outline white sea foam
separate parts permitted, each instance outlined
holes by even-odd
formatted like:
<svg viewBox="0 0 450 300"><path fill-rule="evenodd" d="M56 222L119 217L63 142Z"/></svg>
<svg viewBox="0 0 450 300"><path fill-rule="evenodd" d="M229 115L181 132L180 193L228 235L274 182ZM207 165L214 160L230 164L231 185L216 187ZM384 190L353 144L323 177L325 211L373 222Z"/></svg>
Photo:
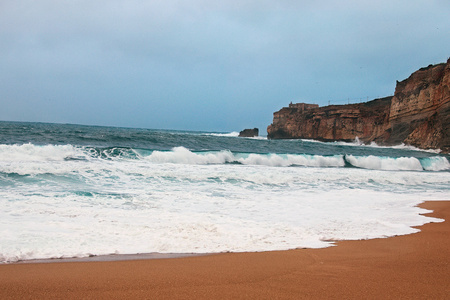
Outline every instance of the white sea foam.
<svg viewBox="0 0 450 300"><path fill-rule="evenodd" d="M370 146L382 148L386 148L399 149L406 150L419 151L431 153L435 153L437 154L443 152L439 149L422 149L415 147L411 145L407 145L403 143L399 145L391 146L380 146L378 145L374 142L373 141L370 145Z"/></svg>
<svg viewBox="0 0 450 300"><path fill-rule="evenodd" d="M155 151L150 155L144 158L152 162L161 163L196 164L218 164L231 163L235 162L247 165L257 165L277 167L299 166L312 167L345 167L345 160L353 166L361 168L376 170L398 170L421 171L423 170L432 171L450 170L450 164L445 157L437 157L423 158L423 166L420 160L414 157L404 157L396 158L371 156L358 156L348 155L344 157L343 155L324 156L318 155L294 154L259 154L253 153L249 154L241 153L233 153L229 151L193 152L183 147L177 147L170 151Z"/></svg>
<svg viewBox="0 0 450 300"><path fill-rule="evenodd" d="M350 142L339 141L329 142L325 142L316 140L308 139L302 139L302 141L307 142L317 143L330 144L344 146L351 146L364 147L375 148L396 149L407 150L425 152L438 154L442 152L440 149L421 149L411 145L407 145L403 143L397 145L385 146L379 145L375 142L373 141L368 144L363 143L357 136L354 141Z"/></svg>
<svg viewBox="0 0 450 300"><path fill-rule="evenodd" d="M234 158L233 154L229 151L221 151L213 153L194 153L183 147L177 147L170 151L154 151L151 155L144 158L152 162L163 163L171 163L194 164L223 164L227 162L232 162Z"/></svg>
<svg viewBox="0 0 450 300"><path fill-rule="evenodd" d="M239 136L239 132L232 132L228 133L208 133L207 135L213 136L224 137L237 137Z"/></svg>
<svg viewBox="0 0 450 300"><path fill-rule="evenodd" d="M239 132L232 131L234 132L224 133L207 133L206 135L212 136L223 137L239 137ZM248 139L266 140L267 140L267 136L256 136L254 137L244 137Z"/></svg>
<svg viewBox="0 0 450 300"><path fill-rule="evenodd" d="M61 161L69 157L80 157L78 156L86 157L86 154L78 148L71 145L60 145L56 146L54 145L36 146L32 144L12 145L6 145L2 144L0 147L0 161L9 162L20 161L18 162L45 161Z"/></svg>
<svg viewBox="0 0 450 300"><path fill-rule="evenodd" d="M3 162L0 171L9 173L28 174L35 174L68 172L73 164L76 169L79 165L71 161L84 160L94 160L102 158L107 160L140 159L155 163L194 164L194 165L236 163L247 165L256 165L278 167L300 166L309 167L345 167L345 161L356 167L375 170L441 171L450 170L450 164L447 158L438 156L418 159L414 157L403 157L397 158L373 156L363 156L345 155L336 155L328 156L301 154L268 154L246 153L233 153L227 150L217 151L194 152L182 147L176 147L169 151L149 151L140 153L134 150L117 148L98 150L92 148L76 147L69 145L55 145L37 146L30 144L23 145L0 145L0 162ZM42 162L53 162L50 164L42 164ZM22 164L27 161L26 167Z"/></svg>
<svg viewBox="0 0 450 300"><path fill-rule="evenodd" d="M376 170L396 170L419 171L425 170L428 171L439 171L450 170L450 164L448 160L444 157L435 157L423 158L420 160L414 157L402 157L396 158L372 156L358 156L348 155L344 157L351 165L362 168Z"/></svg>
<svg viewBox="0 0 450 300"><path fill-rule="evenodd" d="M227 151L193 152L181 147L168 151L154 151L133 159L110 155L100 156L88 148L65 146L0 146L0 249L0 261L15 261L23 259L82 256L116 253L171 252L203 253L207 252L276 250L307 247L328 247L331 240L376 238L417 232L411 227L438 220L419 215L425 211L414 206L424 200L449 199L450 172L416 172L417 162L412 159L393 159L350 156L346 158L360 164L362 168L344 168L345 161L342 156L276 155L234 153ZM445 157L434 157L422 162L421 168L440 171L449 164ZM395 167L386 166L386 161ZM66 159L70 156L79 159ZM16 153L6 155L8 151Z"/></svg>
<svg viewBox="0 0 450 300"><path fill-rule="evenodd" d="M347 155L346 160L352 165L357 167L375 170L400 170L421 171L423 170L422 166L420 162L417 158L411 157L390 158L388 157L367 156L361 157L351 155Z"/></svg>
<svg viewBox="0 0 450 300"><path fill-rule="evenodd" d="M450 164L448 160L444 157L430 157L432 158L428 158L422 159L422 165L425 170L430 171L439 171L450 170Z"/></svg>
<svg viewBox="0 0 450 300"><path fill-rule="evenodd" d="M218 164L231 163L235 162L247 165L258 165L278 167L297 166L322 167L343 167L345 163L342 155L331 156L309 155L296 155L286 154L282 155L276 154L254 154L256 153L246 154L240 153L234 154L229 151L201 152L194 153L183 147L177 147L170 151L155 151L145 158L147 160L158 163L199 164Z"/></svg>
<svg viewBox="0 0 450 300"><path fill-rule="evenodd" d="M267 155L255 154L251 154L247 155L237 155L236 160L242 164L251 165L260 165L278 167L298 166L317 167L343 167L345 163L342 155L329 156L311 155L295 155L291 154L283 155L271 154Z"/></svg>
<svg viewBox="0 0 450 300"><path fill-rule="evenodd" d="M442 151L439 149L421 149L411 145L407 145L403 143L397 145L387 146L378 145L377 143L373 141L369 144L365 144L359 141L359 138L358 140L354 140L356 141L352 143L347 143L347 145L351 145L352 144L358 146L362 146L376 148L384 148L389 149L387 148L396 149L406 150L415 151L426 152L430 153L434 153L438 154Z"/></svg>

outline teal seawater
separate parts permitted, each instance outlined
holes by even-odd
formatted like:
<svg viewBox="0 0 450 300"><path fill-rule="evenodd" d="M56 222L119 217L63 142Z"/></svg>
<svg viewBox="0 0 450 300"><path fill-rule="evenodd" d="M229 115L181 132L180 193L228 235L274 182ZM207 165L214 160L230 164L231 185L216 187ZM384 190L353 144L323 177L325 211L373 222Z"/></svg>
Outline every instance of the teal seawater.
<svg viewBox="0 0 450 300"><path fill-rule="evenodd" d="M393 147L365 146L358 143L328 143L300 140L268 140L264 138L239 138L235 133L194 132L40 123L0 122L0 263L35 258L77 257L116 253L130 254L150 252L173 253L196 253L234 251L260 251L289 249L301 247L327 247L330 240L375 238L418 232L412 227L437 220L420 215L426 211L415 206L424 200L450 200L450 165L448 156L403 146Z"/></svg>
<svg viewBox="0 0 450 300"><path fill-rule="evenodd" d="M337 155L372 156L397 158L402 157L426 158L438 156L448 158L449 156L432 152L420 151L406 147L373 147L347 143L325 143L303 140L277 140L238 138L225 133L195 132L146 129L108 127L63 124L6 122L0 122L0 144L10 145L15 144L54 145L67 145L91 147L97 151L116 148L166 151L171 150L175 147L183 147L192 151L213 151L228 150L232 152L267 154L271 153L282 154L300 154L329 156Z"/></svg>

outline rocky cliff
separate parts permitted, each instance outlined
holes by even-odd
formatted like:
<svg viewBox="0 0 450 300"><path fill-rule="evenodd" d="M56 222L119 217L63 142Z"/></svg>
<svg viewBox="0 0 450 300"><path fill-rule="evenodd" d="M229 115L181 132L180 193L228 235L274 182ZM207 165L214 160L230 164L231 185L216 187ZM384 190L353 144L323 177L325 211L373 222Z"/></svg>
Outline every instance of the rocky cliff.
<svg viewBox="0 0 450 300"><path fill-rule="evenodd" d="M379 139L379 137L384 135L388 127L390 105L392 97L378 99L365 103L345 105L334 105L323 107L312 108L301 111L288 107L282 109L274 114L274 119L273 124L268 127L268 137L273 139L280 138L292 138L313 139L325 141L333 141L338 140L349 141L353 140L357 137L362 141L366 142Z"/></svg>
<svg viewBox="0 0 450 300"><path fill-rule="evenodd" d="M397 144L401 142L426 149L430 148L433 149L439 148L448 153L450 148L450 58L446 64L431 65L415 72L407 79L397 83L394 96L392 100L390 111L389 120L391 132L389 137L386 142L389 144Z"/></svg>
<svg viewBox="0 0 450 300"><path fill-rule="evenodd" d="M374 100L364 103L344 105L334 105L323 107L303 103L293 104L274 113L273 123L267 128L268 138L296 138L313 139L325 141L334 141L338 140L351 141L358 137L360 141L368 143L374 141L379 144L390 145L403 143L413 145L425 149L440 149L445 152L450 152L450 59L445 63L428 66L413 73L409 78L397 83L394 96Z"/></svg>

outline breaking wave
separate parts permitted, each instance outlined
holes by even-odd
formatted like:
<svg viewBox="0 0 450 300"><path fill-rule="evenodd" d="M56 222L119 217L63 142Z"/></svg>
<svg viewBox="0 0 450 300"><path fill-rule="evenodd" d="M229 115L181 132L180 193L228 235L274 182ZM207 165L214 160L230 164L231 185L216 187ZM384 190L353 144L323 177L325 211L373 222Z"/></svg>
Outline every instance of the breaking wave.
<svg viewBox="0 0 450 300"><path fill-rule="evenodd" d="M359 147L328 143L318 143L295 140L260 140L229 137L225 134L214 136L204 133L32 123L28 124L3 122L0 146L0 225L2 237L0 263L25 259L75 257L116 253L126 254L159 252L164 253L198 253L282 250L309 247L314 248L330 246L330 240L377 238L418 232L413 226L439 221L422 215L425 211L415 206L422 201L449 198L450 156L398 149L364 146Z"/></svg>
<svg viewBox="0 0 450 300"><path fill-rule="evenodd" d="M210 136L225 137L237 137L239 136L239 132L232 132L228 133L211 133L205 134Z"/></svg>
<svg viewBox="0 0 450 300"><path fill-rule="evenodd" d="M190 164L197 165L226 164L257 165L275 167L333 167L338 168L351 167L374 170L399 171L450 171L450 164L447 158L443 156L437 156L420 158L412 157L387 157L370 155L366 156L348 155L327 155L260 153L253 153L233 152L228 150L212 151L192 151L184 147L176 147L168 151L137 149L118 147L108 147L104 148L67 145L52 145L38 146L30 144L22 145L0 145L0 161L11 163L16 162L38 162L92 160L142 160L152 163Z"/></svg>

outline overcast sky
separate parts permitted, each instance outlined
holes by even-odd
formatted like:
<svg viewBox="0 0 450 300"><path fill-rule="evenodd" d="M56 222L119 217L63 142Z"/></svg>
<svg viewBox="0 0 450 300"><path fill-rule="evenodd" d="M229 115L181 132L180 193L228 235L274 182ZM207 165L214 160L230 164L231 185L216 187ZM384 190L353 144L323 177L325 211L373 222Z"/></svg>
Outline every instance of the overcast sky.
<svg viewBox="0 0 450 300"><path fill-rule="evenodd" d="M149 128L212 131L236 131L257 126L264 135L274 112L292 102L343 104L392 95L397 80L401 81L421 67L446 61L450 54L450 0L311 1L195 0L188 1L88 0L0 0L0 121L31 121Z"/></svg>

